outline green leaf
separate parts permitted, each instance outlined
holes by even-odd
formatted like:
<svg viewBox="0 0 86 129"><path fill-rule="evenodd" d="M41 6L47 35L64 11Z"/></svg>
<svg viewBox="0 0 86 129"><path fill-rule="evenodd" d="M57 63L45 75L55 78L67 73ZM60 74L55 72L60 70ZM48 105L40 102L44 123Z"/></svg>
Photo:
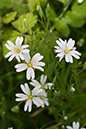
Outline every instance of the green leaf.
<svg viewBox="0 0 86 129"><path fill-rule="evenodd" d="M46 0L29 0L29 3L28 4L31 10L32 11L36 10L36 6L40 4L42 5L45 1Z"/></svg>
<svg viewBox="0 0 86 129"><path fill-rule="evenodd" d="M55 22L55 26L56 28L63 36L68 37L70 33L70 30L67 24L65 19L63 18L61 19L56 19Z"/></svg>
<svg viewBox="0 0 86 129"><path fill-rule="evenodd" d="M28 9L26 4L23 4L19 3L21 4L16 4L13 6L13 10L16 11L17 11L18 15L19 14L25 13Z"/></svg>
<svg viewBox="0 0 86 129"><path fill-rule="evenodd" d="M37 20L37 15L33 15L33 13L31 12L20 16L19 19L13 22L12 23L13 26L18 30L23 33L24 33L28 32L30 28L31 28L36 24ZM25 20L24 21L24 19L25 19Z"/></svg>
<svg viewBox="0 0 86 129"><path fill-rule="evenodd" d="M76 13L81 15L82 17L86 18L86 1L85 1L81 4L79 4L76 0L72 7L72 11L75 11Z"/></svg>
<svg viewBox="0 0 86 129"><path fill-rule="evenodd" d="M25 36L25 44L27 44L31 41L31 37L28 35L29 36Z"/></svg>
<svg viewBox="0 0 86 129"><path fill-rule="evenodd" d="M13 0L13 2L17 4L18 3L22 3L23 0Z"/></svg>
<svg viewBox="0 0 86 129"><path fill-rule="evenodd" d="M68 11L65 15L66 20L68 23L70 25L77 28L77 27L81 27L85 22L85 19L82 17L83 16L78 13L74 11Z"/></svg>
<svg viewBox="0 0 86 129"><path fill-rule="evenodd" d="M11 22L11 21L15 19L17 12L10 12L12 13L8 13L2 18L2 22L7 24Z"/></svg>
<svg viewBox="0 0 86 129"><path fill-rule="evenodd" d="M9 51L5 46L5 45L7 42L7 40L9 40L14 43L17 37L21 37L21 34L18 32L14 30L7 30L3 35L4 40L5 40L3 44L3 52L5 56Z"/></svg>
<svg viewBox="0 0 86 129"><path fill-rule="evenodd" d="M56 19L56 14L54 10L50 7L49 14L49 20L54 21L55 17Z"/></svg>
<svg viewBox="0 0 86 129"><path fill-rule="evenodd" d="M0 0L0 7L1 9L5 7L7 8L11 8L13 5L13 0Z"/></svg>
<svg viewBox="0 0 86 129"><path fill-rule="evenodd" d="M64 4L65 4L65 0L57 0L59 1Z"/></svg>

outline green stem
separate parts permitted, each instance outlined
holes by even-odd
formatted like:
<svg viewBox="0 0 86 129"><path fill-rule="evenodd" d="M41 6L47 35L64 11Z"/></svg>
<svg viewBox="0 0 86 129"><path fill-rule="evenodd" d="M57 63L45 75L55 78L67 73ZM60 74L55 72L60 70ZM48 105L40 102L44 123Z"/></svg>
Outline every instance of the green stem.
<svg viewBox="0 0 86 129"><path fill-rule="evenodd" d="M80 70L82 71L80 71L75 75L77 75L84 71L84 69Z"/></svg>

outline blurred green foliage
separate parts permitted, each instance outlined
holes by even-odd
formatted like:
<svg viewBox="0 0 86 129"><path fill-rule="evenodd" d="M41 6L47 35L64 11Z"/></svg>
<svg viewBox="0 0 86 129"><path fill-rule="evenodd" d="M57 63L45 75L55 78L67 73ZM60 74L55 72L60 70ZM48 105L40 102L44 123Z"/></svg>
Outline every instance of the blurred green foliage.
<svg viewBox="0 0 86 129"><path fill-rule="evenodd" d="M74 121L80 121L81 125L86 124L86 78L86 49L86 9L86 1L80 4L79 4L77 0L20 0L0 0L0 69L1 67L0 74L0 129L6 129L11 126L15 129L61 129L63 125L70 125ZM8 53L8 49L4 46L8 39L14 43L15 43L16 38L23 36L25 44L29 44L29 48L32 56L37 52L41 53L44 57L43 61L46 63L44 74L47 74L48 80L54 83L54 88L52 91L48 91L48 95L50 106L42 109L41 108L37 109L33 104L33 109L31 113L23 111L24 102L20 106L15 100L15 93L20 92L20 84L24 84L25 82L30 83L25 78L25 72L19 73L15 73L14 65L18 62L15 60L8 62L4 57L5 54ZM78 62L75 58L73 64L67 64L63 59L60 64L57 57L56 59L53 48L56 44L56 41L59 37L63 39L67 39L72 38L76 41L76 46L79 51L82 55L80 60ZM40 71L36 71L36 79L39 80L41 73ZM70 93L70 89L72 85L76 90L74 93ZM68 116L68 120L64 120L64 116Z"/></svg>

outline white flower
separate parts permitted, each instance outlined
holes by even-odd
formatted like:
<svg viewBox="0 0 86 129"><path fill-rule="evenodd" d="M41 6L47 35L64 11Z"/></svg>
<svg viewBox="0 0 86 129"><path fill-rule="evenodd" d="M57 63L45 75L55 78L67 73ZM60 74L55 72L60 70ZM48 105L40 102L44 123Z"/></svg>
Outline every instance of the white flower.
<svg viewBox="0 0 86 129"><path fill-rule="evenodd" d="M16 72L20 72L26 70L27 70L26 73L26 77L28 80L32 78L33 80L35 78L35 74L34 69L38 69L42 71L44 71L44 69L40 66L44 66L46 64L43 62L39 62L42 58L43 60L43 56L40 55L40 53L36 53L32 58L32 60L29 53L27 54L24 53L25 63L21 63L16 65L15 64Z"/></svg>
<svg viewBox="0 0 86 129"><path fill-rule="evenodd" d="M27 83L23 84L25 85L21 84L20 86L22 90L24 93L25 94L21 93L17 93L16 96L17 97L19 98L16 98L16 101L25 101L26 100L25 106L24 107L24 111L28 110L30 113L32 109L32 103L33 103L38 107L40 106L38 105L43 105L43 103L42 99L39 99L41 98L37 95L41 92L42 92L42 89L39 89L39 87L34 88L31 92Z"/></svg>
<svg viewBox="0 0 86 129"><path fill-rule="evenodd" d="M8 39L7 43L9 43L4 45L11 51L9 52L4 56L7 58L9 57L8 61L11 61L15 56L16 58L20 63L20 59L24 60L23 53L27 53L30 51L28 49L24 49L30 46L28 45L22 45L23 39L23 37L20 38L19 36L16 40L15 45L10 41Z"/></svg>
<svg viewBox="0 0 86 129"><path fill-rule="evenodd" d="M71 87L70 90L72 92L76 91L75 90L75 88Z"/></svg>
<svg viewBox="0 0 86 129"><path fill-rule="evenodd" d="M49 88L50 90L52 85L53 86L55 84L51 83L46 83L47 77L46 75L42 74L40 80L40 84L38 81L33 79L32 82L29 83L34 86L36 86L34 87L40 86L40 88L44 90Z"/></svg>
<svg viewBox="0 0 86 129"><path fill-rule="evenodd" d="M82 3L84 1L82 0L78 0L78 3Z"/></svg>
<svg viewBox="0 0 86 129"><path fill-rule="evenodd" d="M43 104L39 103L39 107L42 106L40 107L44 108L44 105L49 106L48 97L47 99L47 94L44 90L37 95L40 96L40 98L43 102Z"/></svg>
<svg viewBox="0 0 86 129"><path fill-rule="evenodd" d="M77 60L78 59L81 58L78 56L82 55L77 51L76 52L76 47L74 47L75 43L75 41L70 38L68 41L68 44L66 40L64 42L63 40L59 38L59 40L56 40L56 43L60 46L55 46L56 50L55 48L55 53L59 53L55 56L58 57L59 57L59 61L61 61L64 57L65 55L65 61L68 62L73 63L73 58L74 56ZM73 57L72 57L72 56L73 56Z"/></svg>
<svg viewBox="0 0 86 129"><path fill-rule="evenodd" d="M73 122L73 127L69 126L66 126L67 129L79 129L79 122ZM84 129L86 128L82 128L80 129Z"/></svg>

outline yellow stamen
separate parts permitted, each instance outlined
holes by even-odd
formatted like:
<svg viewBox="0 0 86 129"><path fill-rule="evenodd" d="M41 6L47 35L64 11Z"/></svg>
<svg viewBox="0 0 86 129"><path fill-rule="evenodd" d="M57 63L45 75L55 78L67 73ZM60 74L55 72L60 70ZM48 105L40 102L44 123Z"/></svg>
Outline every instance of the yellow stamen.
<svg viewBox="0 0 86 129"><path fill-rule="evenodd" d="M45 100L41 97L40 98L41 100Z"/></svg>
<svg viewBox="0 0 86 129"><path fill-rule="evenodd" d="M29 95L28 98L31 99L33 98L33 95Z"/></svg>
<svg viewBox="0 0 86 129"><path fill-rule="evenodd" d="M65 54L68 54L70 51L67 45L64 51Z"/></svg>
<svg viewBox="0 0 86 129"><path fill-rule="evenodd" d="M42 84L41 89L44 89L44 86Z"/></svg>
<svg viewBox="0 0 86 129"><path fill-rule="evenodd" d="M32 63L28 63L27 65L28 67L32 67Z"/></svg>
<svg viewBox="0 0 86 129"><path fill-rule="evenodd" d="M19 48L15 47L13 51L16 53L20 53L21 51Z"/></svg>

